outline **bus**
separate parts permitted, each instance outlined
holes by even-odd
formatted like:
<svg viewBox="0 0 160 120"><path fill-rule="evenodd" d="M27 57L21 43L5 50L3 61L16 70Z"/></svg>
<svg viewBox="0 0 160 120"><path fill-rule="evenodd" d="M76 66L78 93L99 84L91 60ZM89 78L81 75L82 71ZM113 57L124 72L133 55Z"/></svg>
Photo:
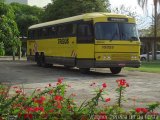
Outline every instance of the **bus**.
<svg viewBox="0 0 160 120"><path fill-rule="evenodd" d="M80 15L62 19L42 23L30 26L28 31L27 50L27 59L36 62L38 66L51 66L54 64L58 64L63 65L67 67L75 67L79 68L80 72L86 73L92 68L109 68L112 74L116 74L120 73L123 67L133 67L137 68L140 67L140 40L138 36L135 19L126 15L110 13L103 13L88 13Z"/></svg>

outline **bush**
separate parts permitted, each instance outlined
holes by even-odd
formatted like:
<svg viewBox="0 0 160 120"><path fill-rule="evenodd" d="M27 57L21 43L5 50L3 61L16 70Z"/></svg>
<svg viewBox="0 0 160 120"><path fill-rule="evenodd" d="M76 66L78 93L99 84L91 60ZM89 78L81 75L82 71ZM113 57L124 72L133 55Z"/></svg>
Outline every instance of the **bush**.
<svg viewBox="0 0 160 120"><path fill-rule="evenodd" d="M63 82L63 78L59 78L56 84L56 85L49 84L44 90L38 89L35 90L31 95L27 95L25 94L23 89L19 87L15 86L13 88L15 91L15 95L11 97L10 97L8 93L9 93L10 87L5 85L0 84L0 119L10 119L10 117L13 117L19 120L29 120L33 119L40 120L75 120L114 120L112 119L120 120L129 119L134 116L134 120L138 120L139 118L143 120L153 120L157 117L155 111L156 108L159 107L159 103L155 103L151 105L149 105L145 108L136 108L135 110L125 111L122 107L122 103L124 99L124 95L125 91L129 85L124 79L120 79L116 81L118 85L119 86L115 89L118 95L116 104L112 106L105 106L101 107L99 104L100 101L103 102L107 103L111 101L110 97L104 98L103 95L107 93L106 92L107 85L108 84L104 83L99 87L94 87L95 89L95 96L89 100L88 101L84 101L79 107L74 101L75 94L66 95L66 91L68 87L71 87ZM96 86L96 83L93 83L89 86ZM146 115L150 115L146 117Z"/></svg>

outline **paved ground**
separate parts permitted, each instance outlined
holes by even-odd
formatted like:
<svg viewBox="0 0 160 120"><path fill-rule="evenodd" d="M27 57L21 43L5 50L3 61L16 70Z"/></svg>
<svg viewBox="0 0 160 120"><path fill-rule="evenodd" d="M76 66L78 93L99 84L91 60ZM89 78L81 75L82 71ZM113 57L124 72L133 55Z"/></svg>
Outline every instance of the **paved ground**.
<svg viewBox="0 0 160 120"><path fill-rule="evenodd" d="M107 96L111 98L111 100L110 104L114 104L116 99L116 94L115 90L117 85L115 81L120 78L124 78L129 82L130 86L127 90L125 98L127 99L127 101L124 105L125 108L132 107L143 106L146 104L151 103L155 101L160 102L160 74L150 73L141 72L129 71L122 70L122 72L118 75L114 75L110 74L110 71L106 69L93 69L93 71L86 75L82 74L77 70L79 69L67 69L62 66L54 66L50 68L43 68L36 66L36 64L31 62L23 61L16 61L14 62L9 60L7 61L1 60L0 63L0 82L9 82L13 84L18 84L22 85L22 83L25 88L42 88L49 84L47 83L52 83L56 82L58 77L64 77L64 81L71 85L72 87L69 91L69 93L73 93L72 92L77 94L76 98L76 102L81 103L83 100L88 99L92 96L93 90L90 86L90 84L94 82L99 84L100 85L105 82L109 85L108 86L107 90L108 94ZM26 89L26 92L31 92L31 90Z"/></svg>

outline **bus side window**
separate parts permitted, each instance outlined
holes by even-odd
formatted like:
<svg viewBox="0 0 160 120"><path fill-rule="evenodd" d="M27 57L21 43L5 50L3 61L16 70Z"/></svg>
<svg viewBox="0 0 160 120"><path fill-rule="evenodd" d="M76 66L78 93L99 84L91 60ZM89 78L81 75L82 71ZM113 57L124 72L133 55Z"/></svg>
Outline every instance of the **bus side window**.
<svg viewBox="0 0 160 120"><path fill-rule="evenodd" d="M35 31L34 29L33 38L34 39L38 39L38 35L39 37L38 33L38 29L36 29Z"/></svg>
<svg viewBox="0 0 160 120"><path fill-rule="evenodd" d="M85 23L83 24L79 24L78 27L78 31L77 38L78 36L77 40L77 43L93 43L93 29L92 24L88 23L89 24Z"/></svg>
<svg viewBox="0 0 160 120"><path fill-rule="evenodd" d="M48 38L48 29L46 28L42 28L42 38Z"/></svg>
<svg viewBox="0 0 160 120"><path fill-rule="evenodd" d="M29 30L28 33L28 38L31 40L35 39L34 38L34 30Z"/></svg>
<svg viewBox="0 0 160 120"><path fill-rule="evenodd" d="M48 28L48 32L49 38L55 38L57 34L56 35L57 30L56 32L56 27L54 26L52 26Z"/></svg>
<svg viewBox="0 0 160 120"><path fill-rule="evenodd" d="M75 36L76 34L76 26L77 28L76 24L70 23L68 24L66 24L65 27L65 34L66 32L65 36Z"/></svg>
<svg viewBox="0 0 160 120"><path fill-rule="evenodd" d="M60 25L58 27L57 33L58 37L64 37L65 32L64 29L65 29L64 26Z"/></svg>

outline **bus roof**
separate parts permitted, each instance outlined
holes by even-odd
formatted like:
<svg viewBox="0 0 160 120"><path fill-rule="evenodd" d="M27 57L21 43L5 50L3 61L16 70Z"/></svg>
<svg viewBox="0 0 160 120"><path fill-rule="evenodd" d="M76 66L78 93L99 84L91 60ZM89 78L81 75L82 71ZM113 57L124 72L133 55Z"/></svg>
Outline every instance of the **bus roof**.
<svg viewBox="0 0 160 120"><path fill-rule="evenodd" d="M98 13L88 13L76 16L66 18L52 21L42 23L33 25L29 27L29 29L33 29L42 27L49 26L57 24L70 22L80 20L89 20L93 18L102 17L118 17L129 18L133 18L125 15L112 13L96 12Z"/></svg>

